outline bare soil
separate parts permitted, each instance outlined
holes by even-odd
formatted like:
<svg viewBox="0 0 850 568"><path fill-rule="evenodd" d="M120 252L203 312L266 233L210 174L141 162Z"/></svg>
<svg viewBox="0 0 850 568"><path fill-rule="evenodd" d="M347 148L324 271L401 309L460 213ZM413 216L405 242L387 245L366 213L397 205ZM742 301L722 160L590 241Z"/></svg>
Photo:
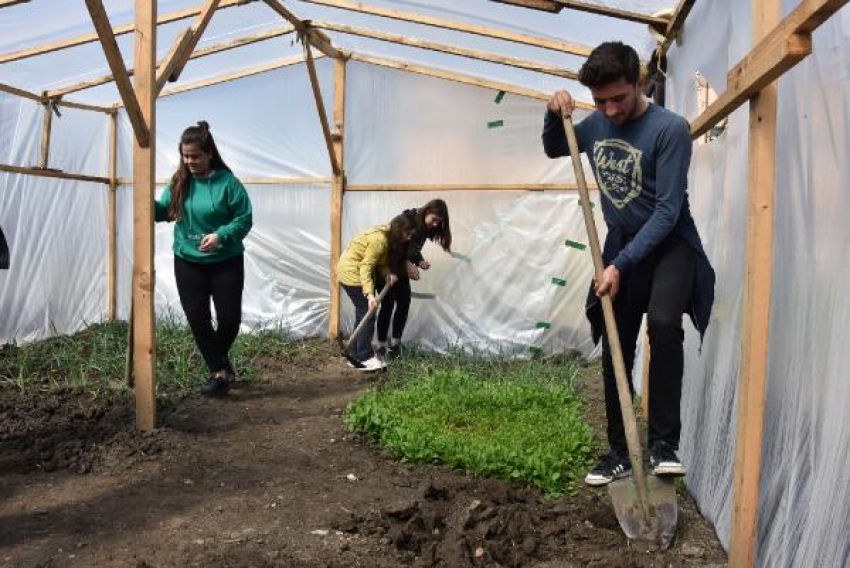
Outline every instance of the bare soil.
<svg viewBox="0 0 850 568"><path fill-rule="evenodd" d="M726 567L726 557L710 526L699 515L692 501L682 494L678 538L669 550L628 542L619 529L606 491L582 487L576 495L546 501L539 492L433 465L403 464L343 427L342 414L346 404L380 378L365 376L347 368L331 343L315 341L286 363L269 361L263 382L237 386L225 400L209 400L195 394L168 394L160 397L156 432L136 432L132 397L94 397L72 390L0 388L0 565L17 568L100 567L130 568L209 567L389 568L402 566L431 567L631 568ZM599 379L593 370L582 379L589 421L600 428L603 416Z"/></svg>

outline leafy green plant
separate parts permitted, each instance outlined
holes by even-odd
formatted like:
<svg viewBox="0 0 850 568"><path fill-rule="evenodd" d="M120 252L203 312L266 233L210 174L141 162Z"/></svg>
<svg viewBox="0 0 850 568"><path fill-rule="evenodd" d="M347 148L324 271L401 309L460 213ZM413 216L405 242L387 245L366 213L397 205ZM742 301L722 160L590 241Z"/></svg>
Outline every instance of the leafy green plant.
<svg viewBox="0 0 850 568"><path fill-rule="evenodd" d="M439 358L414 354L400 359L386 382L352 402L346 410L345 421L350 430L359 431L388 449L400 459L415 462L438 462L465 469L480 475L493 476L512 482L530 484L541 488L547 495L554 496L575 490L575 480L585 472L595 447L592 431L581 419L581 403L573 388L576 365L542 360L516 361L464 357L461 353Z"/></svg>

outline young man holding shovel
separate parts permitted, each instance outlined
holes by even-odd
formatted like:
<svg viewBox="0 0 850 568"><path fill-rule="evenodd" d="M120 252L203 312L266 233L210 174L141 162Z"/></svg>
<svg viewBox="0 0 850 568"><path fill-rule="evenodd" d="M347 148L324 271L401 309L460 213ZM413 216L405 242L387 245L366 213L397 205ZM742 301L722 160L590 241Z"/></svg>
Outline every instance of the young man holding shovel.
<svg viewBox="0 0 850 568"><path fill-rule="evenodd" d="M651 353L649 375L648 443L652 472L656 475L679 476L686 472L677 455L681 428L680 407L684 364L682 314L688 313L701 336L706 330L713 301L714 273L706 257L689 207L686 189L692 146L688 123L684 118L648 102L643 93L639 59L634 49L619 42L606 42L595 48L579 71L579 81L590 89L597 109L575 126L580 151L588 155L600 190L603 216L608 229L602 253L605 268L600 281L593 283L585 306L595 342L603 338L603 366L609 450L584 479L588 485L603 485L632 473L612 360L604 328L599 298L608 294L612 299L626 368L630 377L642 315L646 312ZM568 91L558 91L548 102L542 137L546 155L553 158L570 155L562 119L571 116L576 104Z"/></svg>

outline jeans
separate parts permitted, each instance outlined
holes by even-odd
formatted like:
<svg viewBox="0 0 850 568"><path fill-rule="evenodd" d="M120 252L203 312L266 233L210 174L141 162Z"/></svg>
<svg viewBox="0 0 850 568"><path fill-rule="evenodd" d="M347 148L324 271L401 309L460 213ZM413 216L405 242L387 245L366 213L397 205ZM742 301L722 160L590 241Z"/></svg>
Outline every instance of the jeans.
<svg viewBox="0 0 850 568"><path fill-rule="evenodd" d="M358 360L362 362L369 359L373 356L372 345L372 340L375 328L375 318L370 318L365 327L355 339L355 340L348 348L348 353ZM341 284L343 289L351 300L355 308L355 329L366 315L368 311L368 301L361 286L354 286Z"/></svg>
<svg viewBox="0 0 850 568"><path fill-rule="evenodd" d="M408 315L411 302L411 290L410 281L407 274L399 275L399 279L388 291L381 304L377 322L377 336L379 342L386 342L389 334L391 320L392 322L392 337L397 340L401 339ZM384 284L383 278L378 277L376 285L382 289Z"/></svg>
<svg viewBox="0 0 850 568"><path fill-rule="evenodd" d="M624 361L632 391L631 379L637 339L643 314L647 313L647 326L651 352L649 368L648 404L648 443L650 447L657 441L665 442L674 450L678 449L681 428L680 409L684 361L682 317L691 299L695 273L696 253L686 242L669 237L651 254L621 278L620 290L614 301L614 309ZM607 436L611 449L623 457L628 454L612 359L606 333L603 337L603 369L607 422Z"/></svg>
<svg viewBox="0 0 850 568"><path fill-rule="evenodd" d="M244 281L244 258L242 254L220 262L209 264L193 263L174 256L174 267L176 283L181 304L197 346L211 374L223 370L235 375L228 353L238 334L241 321L241 306ZM210 297L215 306L217 327L213 328L210 304Z"/></svg>

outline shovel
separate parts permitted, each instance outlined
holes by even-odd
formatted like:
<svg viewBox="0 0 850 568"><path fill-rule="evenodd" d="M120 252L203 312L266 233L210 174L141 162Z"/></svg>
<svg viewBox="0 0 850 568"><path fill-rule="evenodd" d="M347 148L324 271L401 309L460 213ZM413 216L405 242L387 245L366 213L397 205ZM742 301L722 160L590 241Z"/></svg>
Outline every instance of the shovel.
<svg viewBox="0 0 850 568"><path fill-rule="evenodd" d="M633 468L633 476L613 482L608 485L615 513L622 529L628 538L658 542L665 548L672 544L676 529L678 508L675 487L672 481L652 476L648 482L643 465L643 458L629 384L616 325L612 300L608 294L600 298L602 305L607 336L614 366L617 388L629 455ZM577 139L571 118L567 117L563 121L580 197L580 202L587 231L594 267L596 282L600 281L604 270L598 236L594 220Z"/></svg>
<svg viewBox="0 0 850 568"><path fill-rule="evenodd" d="M347 341L340 341L341 354L356 368L363 368L363 364L348 352L348 348L357 338L380 305L383 299L390 289L391 285L388 281L382 289L376 299L376 307L373 309L369 309L349 337Z"/></svg>

